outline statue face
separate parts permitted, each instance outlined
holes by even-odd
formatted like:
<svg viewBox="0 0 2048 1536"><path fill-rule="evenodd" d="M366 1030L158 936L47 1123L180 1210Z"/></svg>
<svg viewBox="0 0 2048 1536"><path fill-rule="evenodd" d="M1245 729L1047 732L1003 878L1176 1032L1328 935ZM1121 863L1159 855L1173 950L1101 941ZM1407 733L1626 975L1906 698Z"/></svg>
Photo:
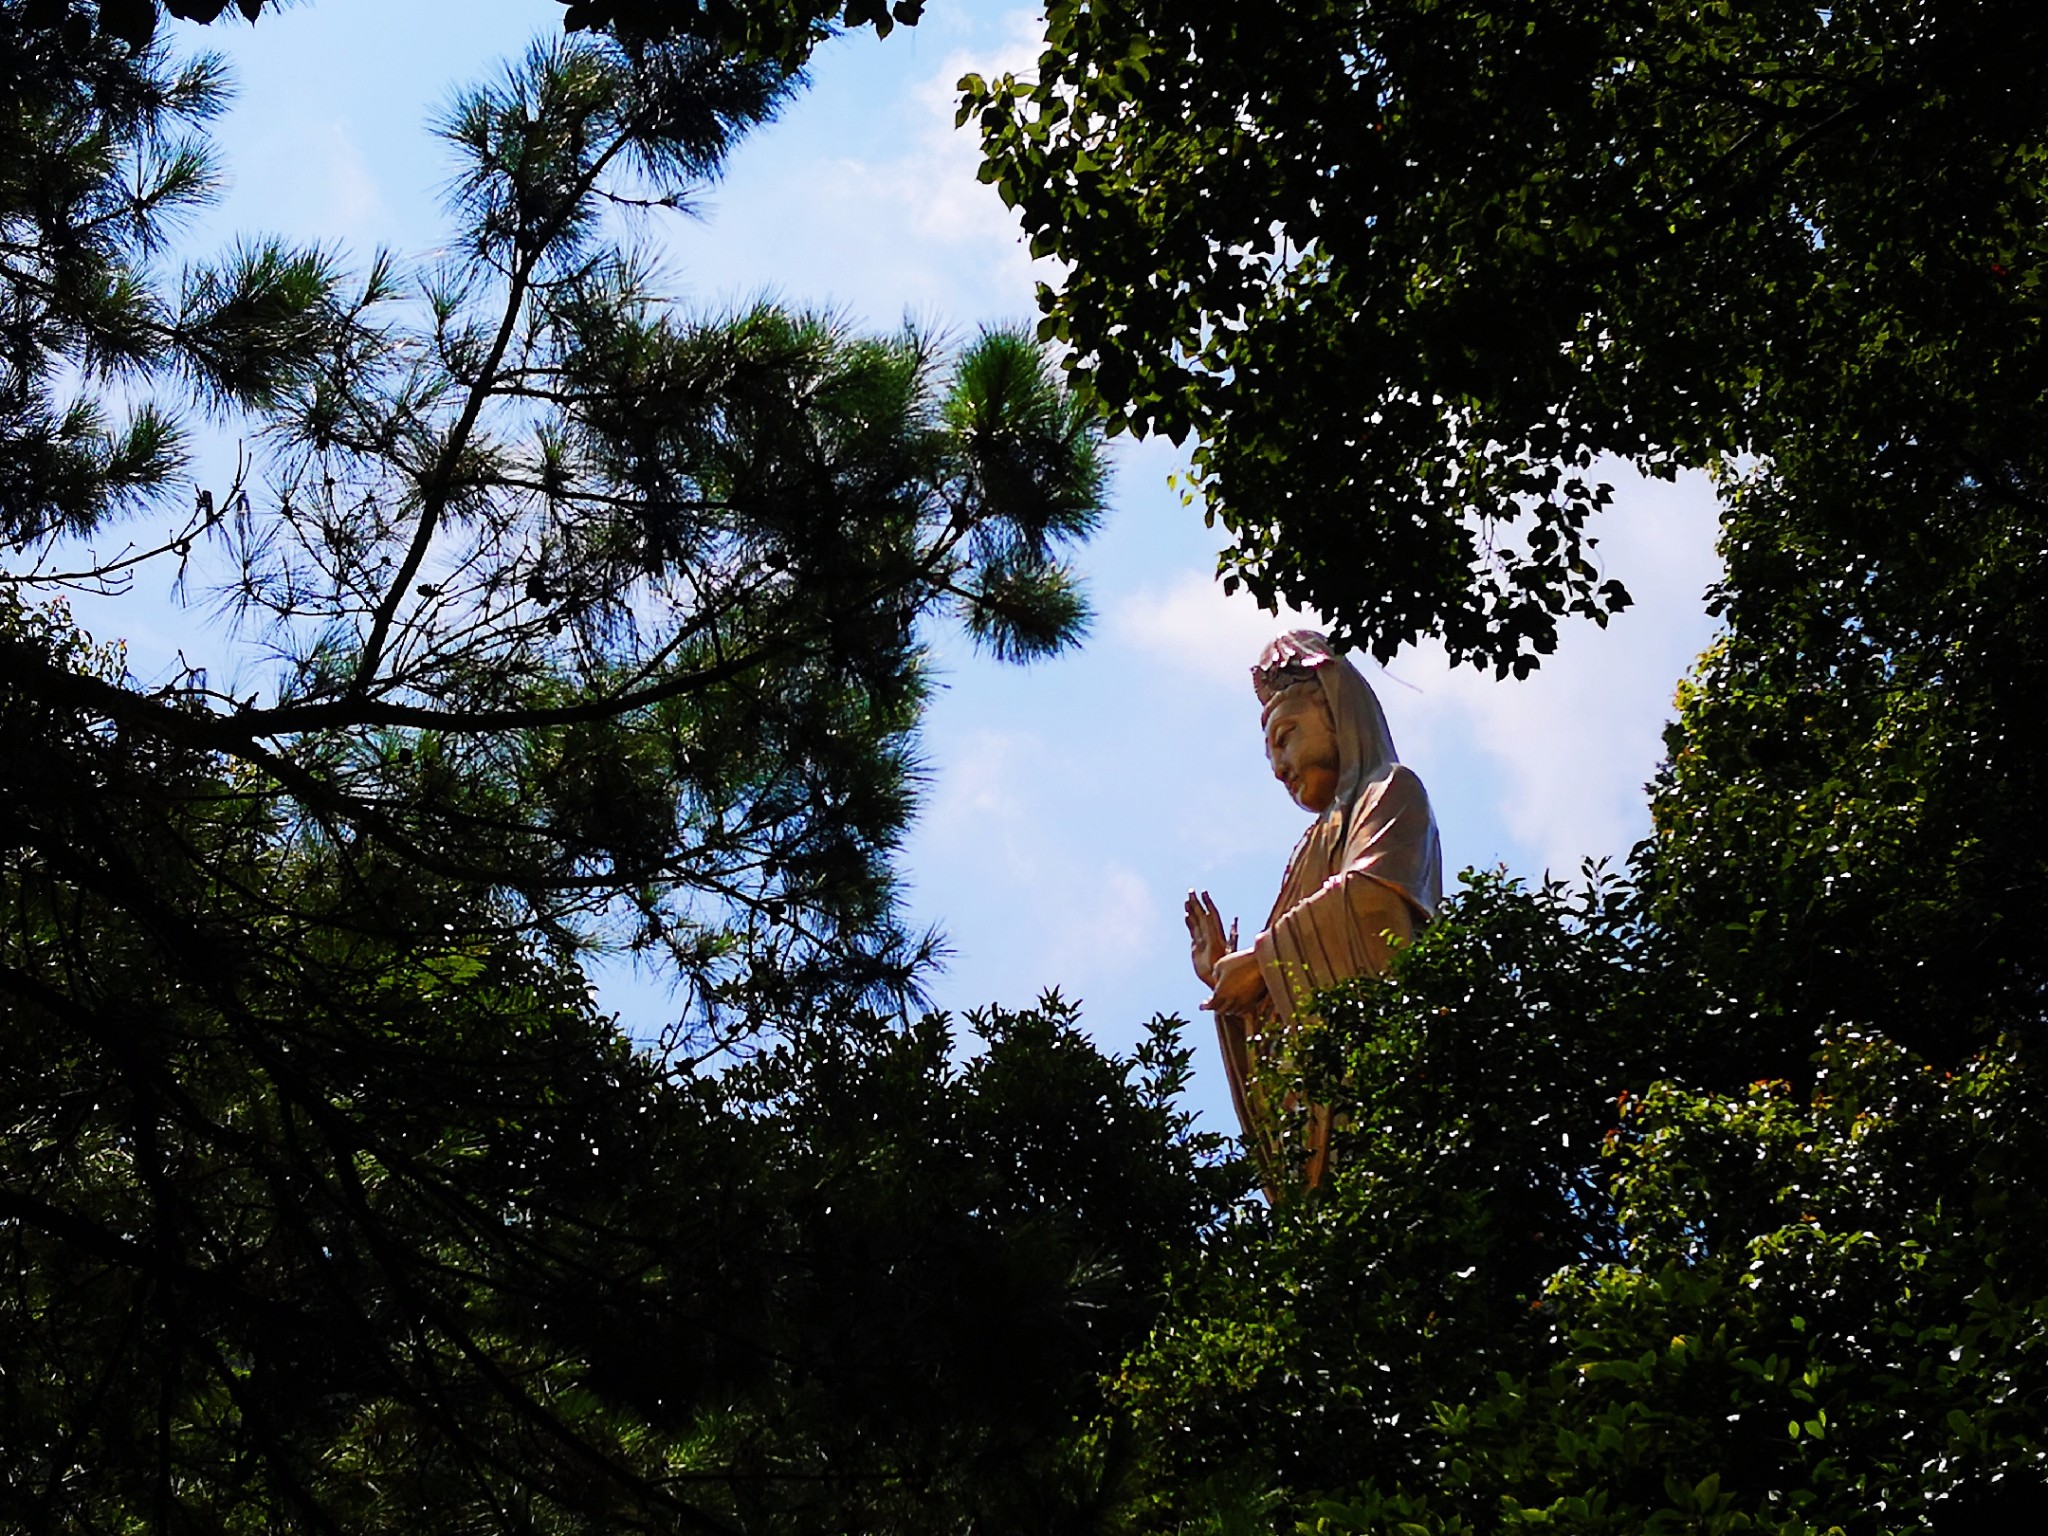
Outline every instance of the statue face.
<svg viewBox="0 0 2048 1536"><path fill-rule="evenodd" d="M1338 748L1329 712L1319 693L1304 693L1294 698L1284 699L1267 721L1267 752L1275 777L1281 781L1297 804L1313 814L1321 814L1333 803L1337 791L1340 766Z"/></svg>

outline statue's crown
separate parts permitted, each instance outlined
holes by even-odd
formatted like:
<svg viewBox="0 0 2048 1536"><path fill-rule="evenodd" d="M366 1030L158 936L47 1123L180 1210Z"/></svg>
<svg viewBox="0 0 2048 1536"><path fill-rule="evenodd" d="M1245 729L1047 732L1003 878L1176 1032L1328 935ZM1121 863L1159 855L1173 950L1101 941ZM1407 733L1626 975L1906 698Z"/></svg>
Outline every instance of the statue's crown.
<svg viewBox="0 0 2048 1536"><path fill-rule="evenodd" d="M1251 670L1255 692L1262 706L1301 684L1316 681L1316 669L1335 659L1335 654L1324 636L1313 631L1300 630L1283 634L1267 645Z"/></svg>
<svg viewBox="0 0 2048 1536"><path fill-rule="evenodd" d="M1261 705L1270 704L1273 700L1300 685L1317 682L1313 667L1298 665L1276 665L1268 667L1255 667L1252 672L1254 690Z"/></svg>

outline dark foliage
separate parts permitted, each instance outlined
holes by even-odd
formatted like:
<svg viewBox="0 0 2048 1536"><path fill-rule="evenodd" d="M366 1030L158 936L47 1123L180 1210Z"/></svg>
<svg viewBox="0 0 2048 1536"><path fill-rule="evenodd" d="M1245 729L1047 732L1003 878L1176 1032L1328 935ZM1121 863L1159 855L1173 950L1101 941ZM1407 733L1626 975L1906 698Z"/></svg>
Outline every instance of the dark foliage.
<svg viewBox="0 0 2048 1536"><path fill-rule="evenodd" d="M1333 1096L1347 1115L1335 1176L1318 1197L1225 1225L1178 1280L1166 1316L1118 1382L1146 1448L1142 1529L1489 1532L1539 1526L1580 1532L2021 1530L2043 1498L2048 1371L2039 1061L2007 1037L1940 1071L1871 1029L1830 1029L1800 1070L1807 1087L1744 1075L1743 1016L1692 972L1686 945L1640 922L1641 898L1613 885L1576 898L1483 880L1461 895L1407 957L1399 977L1330 996L1304 1089Z"/></svg>
<svg viewBox="0 0 2048 1536"><path fill-rule="evenodd" d="M962 1067L939 1020L909 1031L861 1016L822 1016L774 1052L717 1079L669 1075L593 1011L576 969L497 932L474 894L368 852L352 858L286 836L248 781L4 691L8 876L0 885L0 989L9 1072L1 1153L0 1505L9 1528L530 1529L833 1530L884 1517L897 1529L989 1528L1095 1497L1073 1428L1098 1410L1092 1382L1145 1333L1163 1269L1233 1188L1174 1105L1188 1062L1165 1021L1135 1059L1099 1055L1060 1002L979 1021L984 1052ZM76 636L16 611L16 640L94 666Z"/></svg>
<svg viewBox="0 0 2048 1536"><path fill-rule="evenodd" d="M1801 503L1857 550L1899 550L1934 530L1915 501L1971 476L1991 506L2033 518L2043 502L2040 201L2048 21L2028 3L1745 4L1305 3L1075 2L1048 8L1045 51L1032 78L964 82L994 182L1021 215L1035 250L1069 264L1042 329L1072 347L1076 380L1126 427L1199 439L1195 465L1206 506L1231 532L1225 579L1324 613L1383 659L1407 639L1437 634L1457 657L1521 674L1550 648L1567 613L1603 621L1626 597L1593 561L1586 518L1606 500L1602 455L1659 472L1797 445L1831 495Z"/></svg>
<svg viewBox="0 0 2048 1536"><path fill-rule="evenodd" d="M384 256L351 280L326 256L256 241L212 265L164 270L171 223L213 185L201 131L224 90L217 62L171 62L140 9L0 2L4 352L0 421L0 1273L0 1524L28 1531L1034 1530L1082 1521L1115 1490L1121 1451L1085 1440L1100 1374L1147 1329L1165 1268L1232 1189L1174 1104L1187 1064L1166 1022L1134 1059L1095 1052L1061 1002L980 1019L981 1053L960 1062L942 1021L905 1022L930 946L897 925L889 860L912 808L925 627L960 621L997 653L1025 659L1073 642L1086 613L1061 553L1093 528L1104 486L1096 431L1030 341L994 332L952 350L766 306L720 318L675 311L621 219L684 203L792 87L781 64L736 62L700 39L587 37L543 47L450 110L442 132L464 157L449 261L415 272ZM148 682L68 623L62 593L120 596L156 565L236 621L240 650L197 627L226 664ZM637 946L679 984L678 1019L658 1052L637 1051L593 1005L582 959L596 945ZM192 412L231 420L251 447L232 481L171 505ZM169 509L169 534L120 543Z"/></svg>
<svg viewBox="0 0 2048 1536"><path fill-rule="evenodd" d="M792 67L805 61L818 44L841 31L872 27L878 36L887 37L897 24L914 27L922 16L926 0L562 0L566 30L605 29L625 39L700 38L743 56L774 59Z"/></svg>

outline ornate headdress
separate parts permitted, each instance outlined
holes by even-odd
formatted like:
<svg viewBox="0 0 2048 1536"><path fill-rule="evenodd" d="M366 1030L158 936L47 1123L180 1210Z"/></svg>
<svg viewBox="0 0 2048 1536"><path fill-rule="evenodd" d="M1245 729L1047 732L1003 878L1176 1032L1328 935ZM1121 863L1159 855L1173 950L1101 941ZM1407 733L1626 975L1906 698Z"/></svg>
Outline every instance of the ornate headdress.
<svg viewBox="0 0 2048 1536"><path fill-rule="evenodd" d="M1281 697L1306 684L1320 684L1318 669L1340 660L1323 635L1312 631L1298 630L1283 634L1267 645L1251 670L1254 689L1266 715L1270 715L1272 707Z"/></svg>

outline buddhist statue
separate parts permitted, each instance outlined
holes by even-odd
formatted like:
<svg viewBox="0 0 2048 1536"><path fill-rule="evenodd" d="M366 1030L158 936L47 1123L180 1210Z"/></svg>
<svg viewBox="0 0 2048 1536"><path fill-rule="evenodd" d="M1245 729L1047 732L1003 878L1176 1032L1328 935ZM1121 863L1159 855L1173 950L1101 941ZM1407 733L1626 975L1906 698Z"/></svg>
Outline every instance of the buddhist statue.
<svg viewBox="0 0 2048 1536"><path fill-rule="evenodd" d="M1285 1085L1296 1069L1294 1049L1318 993L1352 977L1385 973L1393 951L1432 917L1441 899L1441 855L1436 824L1422 781L1398 760L1380 704L1362 674L1318 633L1296 630L1268 644L1252 671L1272 770L1298 806L1315 817L1288 861L1270 917L1249 946L1239 949L1235 921L1227 929L1209 893L1190 891L1185 911L1195 972L1208 987L1235 1108L1270 1200L1323 1182L1331 1162L1331 1115L1327 1106L1296 1104Z"/></svg>

